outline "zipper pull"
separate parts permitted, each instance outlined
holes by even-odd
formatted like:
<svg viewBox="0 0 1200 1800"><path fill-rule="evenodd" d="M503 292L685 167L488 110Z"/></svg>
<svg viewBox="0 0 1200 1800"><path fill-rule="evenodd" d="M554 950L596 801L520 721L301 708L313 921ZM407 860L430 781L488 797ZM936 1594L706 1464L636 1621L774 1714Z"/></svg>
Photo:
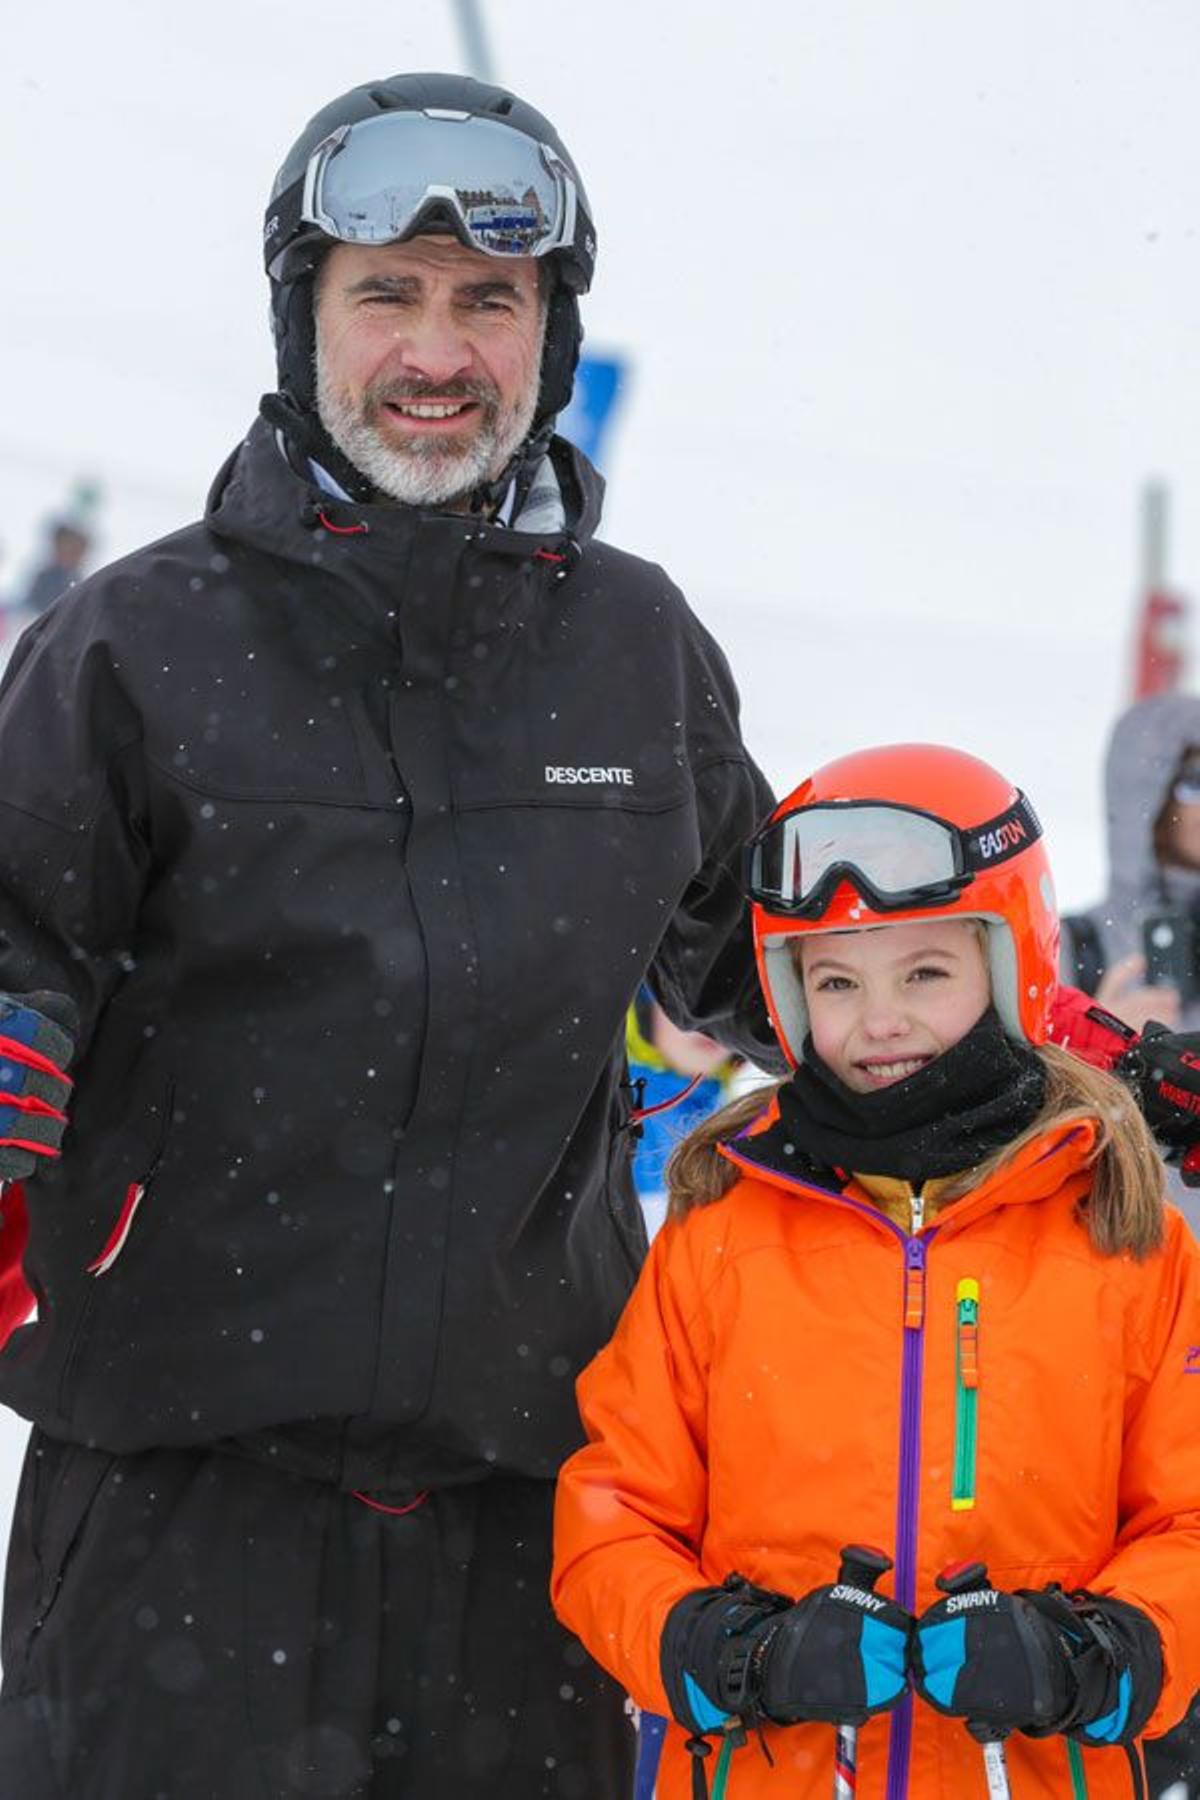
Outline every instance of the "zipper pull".
<svg viewBox="0 0 1200 1800"><path fill-rule="evenodd" d="M966 1278L958 1282L956 1294L957 1306L958 1349L960 1380L965 1389L977 1389L979 1380L978 1350L979 1284L974 1279Z"/></svg>
<svg viewBox="0 0 1200 1800"><path fill-rule="evenodd" d="M923 1328L925 1307L925 1246L923 1241L916 1237L910 1237L905 1247L904 1327L908 1330L919 1331Z"/></svg>
<svg viewBox="0 0 1200 1800"><path fill-rule="evenodd" d="M954 1512L972 1510L976 1504L979 1367L979 1341L980 1286L974 1278L962 1278L956 1285L955 1436L951 1507Z"/></svg>

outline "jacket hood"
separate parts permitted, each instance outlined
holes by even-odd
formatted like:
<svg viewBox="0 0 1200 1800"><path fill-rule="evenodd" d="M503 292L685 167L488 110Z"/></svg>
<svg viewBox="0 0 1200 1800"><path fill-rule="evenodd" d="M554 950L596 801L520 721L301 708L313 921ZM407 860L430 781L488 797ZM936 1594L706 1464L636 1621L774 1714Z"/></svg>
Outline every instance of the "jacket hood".
<svg viewBox="0 0 1200 1800"><path fill-rule="evenodd" d="M312 562L312 530L319 525L340 534L368 533L376 552L406 546L416 525L429 521L446 521L459 528L467 517L435 509L335 499L293 469L279 445L274 428L261 416L219 471L208 496L205 513L207 525L217 534L308 565ZM591 540L599 524L604 492L604 480L580 451L566 439L554 437L548 455L562 497L564 527L548 534L479 521L473 528L490 552L524 558L564 538L581 548Z"/></svg>
<svg viewBox="0 0 1200 1800"><path fill-rule="evenodd" d="M1136 703L1118 719L1111 736L1105 765L1105 790L1110 886L1100 913L1103 928L1110 937L1110 960L1139 947L1140 916L1148 909L1163 904L1167 885L1154 853L1153 831L1171 780L1189 746L1200 745L1200 696L1168 693Z"/></svg>

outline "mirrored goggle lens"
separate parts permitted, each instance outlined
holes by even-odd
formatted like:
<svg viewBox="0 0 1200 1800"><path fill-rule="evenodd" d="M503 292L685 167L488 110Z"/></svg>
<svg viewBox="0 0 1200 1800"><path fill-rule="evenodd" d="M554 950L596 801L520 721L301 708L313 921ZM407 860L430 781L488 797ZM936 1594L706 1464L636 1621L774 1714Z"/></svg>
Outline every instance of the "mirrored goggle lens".
<svg viewBox="0 0 1200 1800"><path fill-rule="evenodd" d="M1200 804L1200 770L1188 772L1180 776L1173 785L1172 794L1174 800L1180 804L1191 805Z"/></svg>
<svg viewBox="0 0 1200 1800"><path fill-rule="evenodd" d="M473 245L491 255L539 255L565 241L566 179L549 166L541 146L514 129L488 120L431 118L422 113L390 113L354 125L344 135L336 134L315 152L304 200L304 218L343 242L384 245L402 238L426 209L439 203L451 208Z"/></svg>
<svg viewBox="0 0 1200 1800"><path fill-rule="evenodd" d="M885 807L849 806L809 809L793 814L768 829L755 846L751 861L752 897L770 907L799 908L812 898L830 871L842 866L858 872L879 896L895 897L943 887L961 874L955 854L955 833L948 827L926 815Z"/></svg>

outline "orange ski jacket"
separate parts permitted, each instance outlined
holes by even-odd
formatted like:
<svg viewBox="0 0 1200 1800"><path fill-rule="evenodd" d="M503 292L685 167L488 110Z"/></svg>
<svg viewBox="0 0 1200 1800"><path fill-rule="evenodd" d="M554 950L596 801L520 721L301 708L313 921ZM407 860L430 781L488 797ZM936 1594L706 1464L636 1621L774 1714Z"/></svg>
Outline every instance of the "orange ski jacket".
<svg viewBox="0 0 1200 1800"><path fill-rule="evenodd" d="M1082 1586L1143 1608L1161 1634L1167 1680L1149 1732L1157 1736L1181 1718L1200 1679L1200 1251L1179 1214L1168 1208L1165 1248L1142 1262L1097 1254L1077 1210L1089 1191L1090 1125L1055 1127L914 1235L890 1221L854 1180L840 1193L754 1166L752 1134L727 1151L745 1172L725 1198L663 1228L614 1338L581 1376L577 1392L590 1442L564 1465L558 1491L553 1601L562 1619L643 1708L669 1713L658 1650L667 1613L687 1593L734 1573L794 1597L835 1578L842 1546L850 1541L883 1546L897 1566L878 1586L918 1613L938 1598L934 1576L950 1562L983 1559L997 1587ZM858 1736L859 1800L966 1800L987 1794L981 1751L965 1728L910 1697L892 1714L869 1720ZM753 1740L726 1758L728 1800L828 1800L836 1734L826 1723L767 1729L772 1768ZM1014 1796L1128 1797L1136 1791L1126 1751L1013 1736L1007 1751ZM688 1800L691 1778L683 1731L671 1724L660 1773L658 1800Z"/></svg>

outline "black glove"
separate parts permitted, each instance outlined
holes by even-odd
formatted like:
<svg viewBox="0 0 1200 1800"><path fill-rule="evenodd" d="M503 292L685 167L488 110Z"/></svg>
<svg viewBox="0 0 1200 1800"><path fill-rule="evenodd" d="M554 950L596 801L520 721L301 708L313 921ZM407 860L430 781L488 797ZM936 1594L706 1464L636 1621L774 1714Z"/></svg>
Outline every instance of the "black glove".
<svg viewBox="0 0 1200 1800"><path fill-rule="evenodd" d="M1039 1591L1005 1592L986 1587L955 1593L931 1606L915 1624L912 1664L917 1693L939 1711L1002 1731L1017 1730L1035 1738L1063 1732L1088 1745L1125 1744L1141 1733L1157 1702L1163 1679L1161 1644L1155 1626L1136 1607L1081 1591L1069 1594L1055 1585Z"/></svg>
<svg viewBox="0 0 1200 1800"><path fill-rule="evenodd" d="M27 1178L45 1160L58 1157L67 1120L64 1109L72 1084L65 1071L73 1055L79 1017L73 1000L62 994L38 991L25 996L0 995L0 1183Z"/></svg>
<svg viewBox="0 0 1200 1800"><path fill-rule="evenodd" d="M734 1713L750 1723L761 1717L783 1725L815 1720L857 1725L873 1714L893 1708L904 1695L912 1616L893 1601L842 1582L816 1588L792 1606L783 1596L754 1588L739 1577L731 1577L721 1589L700 1590L677 1603L668 1616L661 1647L661 1667L676 1718L692 1732L716 1731Z"/></svg>
<svg viewBox="0 0 1200 1800"><path fill-rule="evenodd" d="M1173 1032L1159 1022L1150 1021L1138 1038L1114 1065L1114 1072L1130 1087L1155 1138L1166 1151L1178 1157L1200 1142L1200 1032Z"/></svg>

